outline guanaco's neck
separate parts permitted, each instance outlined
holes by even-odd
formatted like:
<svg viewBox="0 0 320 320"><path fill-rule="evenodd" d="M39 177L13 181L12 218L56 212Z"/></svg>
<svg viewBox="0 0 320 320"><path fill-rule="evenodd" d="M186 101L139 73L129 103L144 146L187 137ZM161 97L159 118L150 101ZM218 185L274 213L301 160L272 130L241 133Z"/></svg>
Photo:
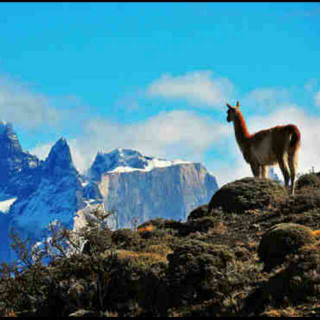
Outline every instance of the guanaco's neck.
<svg viewBox="0 0 320 320"><path fill-rule="evenodd" d="M237 112L237 116L235 118L233 122L234 123L234 127L236 139L241 149L245 146L246 142L250 137L250 134L248 130L243 116L241 112Z"/></svg>

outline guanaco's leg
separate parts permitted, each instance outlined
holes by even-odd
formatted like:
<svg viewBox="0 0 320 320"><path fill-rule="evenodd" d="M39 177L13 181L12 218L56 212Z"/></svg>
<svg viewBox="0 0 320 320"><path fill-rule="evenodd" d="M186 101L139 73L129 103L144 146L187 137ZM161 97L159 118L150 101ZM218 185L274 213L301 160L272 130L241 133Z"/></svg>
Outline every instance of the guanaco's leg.
<svg viewBox="0 0 320 320"><path fill-rule="evenodd" d="M297 154L289 154L288 161L289 169L290 169L291 187L291 194L294 195L295 181L296 172L297 160Z"/></svg>
<svg viewBox="0 0 320 320"><path fill-rule="evenodd" d="M283 158L279 158L278 160L279 166L281 170L284 177L285 182L285 186L288 187L289 183L289 172L286 164Z"/></svg>
<svg viewBox="0 0 320 320"><path fill-rule="evenodd" d="M268 176L267 177L268 173L268 166L261 166L261 177L263 178L267 178Z"/></svg>
<svg viewBox="0 0 320 320"><path fill-rule="evenodd" d="M260 166L256 164L250 164L252 172L255 178L256 177L260 177Z"/></svg>

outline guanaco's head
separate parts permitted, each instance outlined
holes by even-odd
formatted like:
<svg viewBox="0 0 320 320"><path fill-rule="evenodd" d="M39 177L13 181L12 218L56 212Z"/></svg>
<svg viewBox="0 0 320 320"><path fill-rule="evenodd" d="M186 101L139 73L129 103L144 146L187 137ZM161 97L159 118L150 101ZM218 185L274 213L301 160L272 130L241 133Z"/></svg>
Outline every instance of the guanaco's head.
<svg viewBox="0 0 320 320"><path fill-rule="evenodd" d="M240 104L238 100L237 103L235 107L234 107L227 103L228 104L226 104L228 108L227 115L227 122L235 121L234 120L235 118L237 113L238 113L240 108Z"/></svg>

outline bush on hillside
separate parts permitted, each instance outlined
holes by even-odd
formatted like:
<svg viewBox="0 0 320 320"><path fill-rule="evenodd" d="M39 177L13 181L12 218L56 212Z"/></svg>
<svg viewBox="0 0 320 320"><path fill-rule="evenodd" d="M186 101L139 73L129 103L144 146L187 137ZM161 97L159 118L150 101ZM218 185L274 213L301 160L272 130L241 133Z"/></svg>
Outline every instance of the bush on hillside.
<svg viewBox="0 0 320 320"><path fill-rule="evenodd" d="M306 314L305 312L301 313L302 309L300 308L300 312L296 309L292 307L303 303L307 303L308 316L313 316L317 315L317 311L313 311L313 307L317 310L317 304L320 291L320 251L319 242L303 245L293 253L288 253L284 263L281 268L277 268L271 273L271 277L262 282L255 290L251 292L243 302L244 306L243 310L244 314L258 314L264 316L272 314L270 310L280 310L284 311L287 307L291 307L291 313L294 316L300 315L301 316Z"/></svg>
<svg viewBox="0 0 320 320"><path fill-rule="evenodd" d="M306 245L315 243L316 239L311 228L302 225L291 223L282 223L274 226L267 231L263 236L260 242L258 249L258 254L260 259L264 264L265 268L263 269L266 271L270 271L276 266L280 265L285 261L285 257L289 254L292 254L298 251L301 247Z"/></svg>
<svg viewBox="0 0 320 320"><path fill-rule="evenodd" d="M196 240L191 240L176 246L172 254L167 256L169 263L167 276L169 289L169 296L170 306L186 305L215 295L217 291L217 282L221 269L226 268L227 263L232 261L235 257L232 251L227 246L219 245L212 245Z"/></svg>
<svg viewBox="0 0 320 320"><path fill-rule="evenodd" d="M314 173L307 173L309 174L304 174L299 177L296 182L296 190L298 190L308 187L320 188L320 178L318 174Z"/></svg>

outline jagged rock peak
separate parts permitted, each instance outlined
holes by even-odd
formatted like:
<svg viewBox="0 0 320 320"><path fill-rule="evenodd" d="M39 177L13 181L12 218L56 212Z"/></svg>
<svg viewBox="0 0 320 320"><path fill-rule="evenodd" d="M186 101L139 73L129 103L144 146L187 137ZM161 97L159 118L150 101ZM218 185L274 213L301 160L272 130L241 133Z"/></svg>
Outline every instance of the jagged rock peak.
<svg viewBox="0 0 320 320"><path fill-rule="evenodd" d="M0 182L6 183L9 176L15 172L21 171L23 166L25 155L22 150L17 136L13 129L11 124L1 121L0 124Z"/></svg>
<svg viewBox="0 0 320 320"><path fill-rule="evenodd" d="M110 172L118 168L144 169L148 165L148 161L149 157L144 157L139 151L128 149L118 148L108 153L98 152L94 161L89 171L90 176L94 178L100 178L102 173Z"/></svg>
<svg viewBox="0 0 320 320"><path fill-rule="evenodd" d="M62 149L69 154L70 154L70 149L66 140L64 137L61 137L53 146L51 150L52 151L59 150L57 151L62 151Z"/></svg>
<svg viewBox="0 0 320 320"><path fill-rule="evenodd" d="M15 151L22 152L22 151L17 135L13 130L12 124L4 121L0 121L0 139L1 145L3 150L1 150L2 156L8 152L11 153L9 152ZM8 150L7 151L6 153L4 149Z"/></svg>
<svg viewBox="0 0 320 320"><path fill-rule="evenodd" d="M2 135L5 131L6 130L8 125L7 122L6 122L2 120L0 122L0 135Z"/></svg>
<svg viewBox="0 0 320 320"><path fill-rule="evenodd" d="M4 121L0 121L0 186L4 192L15 196L24 194L28 194L35 188L33 188L36 184L38 175L36 174L31 178L30 174L34 174L38 170L40 161L37 157L23 151L21 147L16 133L14 132L11 124Z"/></svg>
<svg viewBox="0 0 320 320"><path fill-rule="evenodd" d="M5 129L9 126L13 127L12 126L11 124L6 122L7 121L0 120L0 134L2 134L4 130L7 130Z"/></svg>
<svg viewBox="0 0 320 320"><path fill-rule="evenodd" d="M109 171L115 169L116 167L123 166L128 166L134 168L138 168L142 169L143 168L147 165L147 161L145 160L149 160L152 158L143 156L141 153L135 150L118 148L114 150L109 153L103 153L105 154L100 153L100 158L102 161L102 157L104 162L107 166L106 169Z"/></svg>
<svg viewBox="0 0 320 320"><path fill-rule="evenodd" d="M45 161L44 167L46 172L51 175L61 175L69 173L78 173L73 163L71 154L69 146L65 138L60 138L54 145L51 149L48 156Z"/></svg>
<svg viewBox="0 0 320 320"><path fill-rule="evenodd" d="M7 135L12 133L16 135L14 131L13 133L13 128L11 123L1 120L0 123L0 135Z"/></svg>

